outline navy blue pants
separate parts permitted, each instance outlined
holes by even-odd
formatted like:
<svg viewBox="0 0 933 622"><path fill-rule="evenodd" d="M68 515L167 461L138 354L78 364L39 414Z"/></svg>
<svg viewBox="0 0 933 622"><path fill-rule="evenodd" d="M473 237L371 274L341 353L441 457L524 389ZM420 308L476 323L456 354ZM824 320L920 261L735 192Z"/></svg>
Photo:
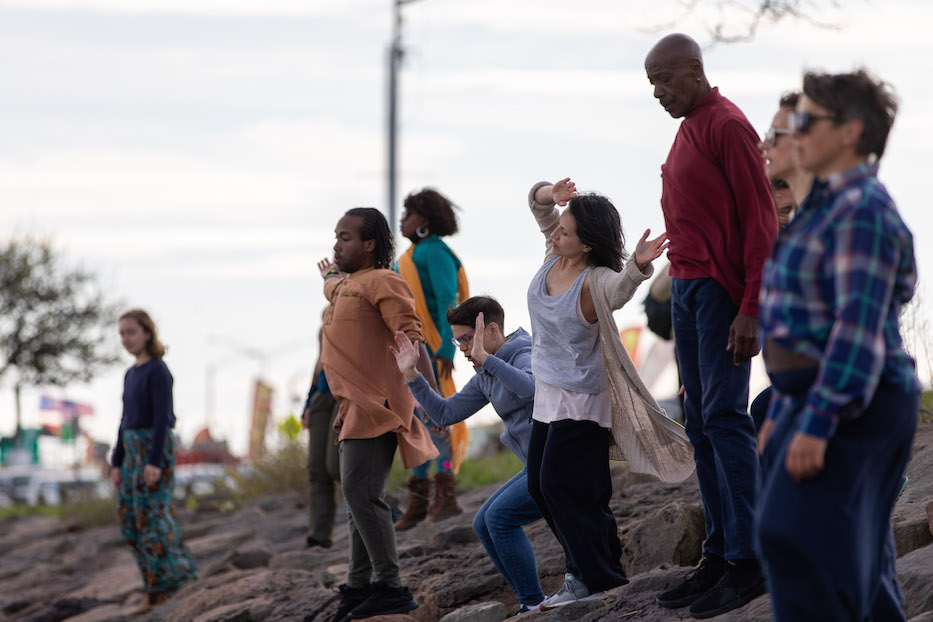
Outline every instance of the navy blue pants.
<svg viewBox="0 0 933 622"><path fill-rule="evenodd" d="M628 583L620 560L622 551L616 519L609 506L612 490L608 453L610 432L591 421L578 421L566 419L547 424L534 421L528 451L528 491L564 550L567 569L593 593Z"/></svg>
<svg viewBox="0 0 933 622"><path fill-rule="evenodd" d="M890 516L910 454L919 408L919 395L891 385L882 380L868 408L855 419L842 421L827 447L824 470L815 477L798 483L788 475L784 462L788 446L799 427L799 419L806 392L815 377L815 371L808 374L772 374L776 394L772 407L780 410L765 452L768 465L757 518L757 541L767 578L776 622L904 621L903 598L896 581L894 544Z"/></svg>
<svg viewBox="0 0 933 622"><path fill-rule="evenodd" d="M759 466L755 431L752 420L747 411L750 364L734 365L732 352L726 350L730 327L738 312L725 289L714 279L676 279L672 281L672 309L676 352L685 393L684 408L686 432L694 448L697 477L703 503L706 530L705 551L730 560L756 558L753 543L753 519L758 491Z"/></svg>

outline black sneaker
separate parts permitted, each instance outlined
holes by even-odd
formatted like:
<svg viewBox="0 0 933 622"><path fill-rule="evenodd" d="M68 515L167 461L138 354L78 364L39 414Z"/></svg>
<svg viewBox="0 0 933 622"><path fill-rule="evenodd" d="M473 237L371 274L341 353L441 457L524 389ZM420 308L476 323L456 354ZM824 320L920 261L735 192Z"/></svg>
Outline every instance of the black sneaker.
<svg viewBox="0 0 933 622"><path fill-rule="evenodd" d="M759 563L755 560L742 560L736 564L729 564L727 570L715 587L694 602L690 607L689 612L692 617L700 619L710 618L741 607L766 592L765 579Z"/></svg>
<svg viewBox="0 0 933 622"><path fill-rule="evenodd" d="M319 541L311 536L306 536L306 547L309 548L320 547L325 548L329 548L333 545L331 543Z"/></svg>
<svg viewBox="0 0 933 622"><path fill-rule="evenodd" d="M331 618L331 622L346 622L350 619L349 615L352 610L372 596L374 590L372 584L367 583L365 587L359 588L352 588L345 584L342 584L333 589L340 595L341 600L337 610L333 617Z"/></svg>
<svg viewBox="0 0 933 622"><path fill-rule="evenodd" d="M668 608L678 608L692 604L715 586L725 573L728 565L725 559L717 555L706 553L697 568L687 573L683 582L678 586L662 593L655 599L658 605Z"/></svg>
<svg viewBox="0 0 933 622"><path fill-rule="evenodd" d="M418 608L419 604L413 598L411 590L407 587L391 587L382 582L373 582L373 594L349 613L349 619L362 619L380 615L396 614L405 613Z"/></svg>

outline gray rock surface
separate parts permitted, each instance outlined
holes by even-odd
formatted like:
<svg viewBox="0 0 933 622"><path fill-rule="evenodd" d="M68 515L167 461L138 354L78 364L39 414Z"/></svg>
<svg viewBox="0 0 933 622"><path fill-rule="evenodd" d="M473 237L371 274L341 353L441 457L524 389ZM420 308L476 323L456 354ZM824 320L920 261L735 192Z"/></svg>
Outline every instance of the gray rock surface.
<svg viewBox="0 0 933 622"><path fill-rule="evenodd" d="M506 613L504 605L500 602L486 602L461 608L444 616L439 622L502 622L506 617Z"/></svg>
<svg viewBox="0 0 933 622"><path fill-rule="evenodd" d="M0 522L0 620L42 622L65 619L71 622L247 622L253 620L302 622L329 619L338 605L332 587L346 581L347 533L345 522L337 522L333 548L305 548L307 512L303 493L266 496L231 514L180 509L177 518L199 567L199 581L183 587L173 598L146 614L129 618L129 613L144 596L138 571L116 525L78 531L55 519L40 517L10 519ZM588 622L667 621L688 619L687 609L667 610L655 604L656 593L678 583L698 559L703 533L695 478L676 485L664 484L615 464L612 468L614 489L610 506L618 518L624 550L623 563L632 582L610 591L607 599L521 616L529 622L580 620ZM421 606L409 615L374 617L380 622L436 622L458 612L496 610L495 616L512 614L517 608L516 597L472 533L471 518L497 485L459 495L465 513L437 523L424 523L398 535L403 580L413 591ZM929 543L933 495L933 424L919 428L914 457L908 471L910 484L894 510L894 523L900 536L898 570L910 618L933 622L933 544ZM563 582L564 558L559 545L542 520L524 527L535 549L543 592L554 593ZM767 595L738 610L713 619L721 621L765 622L772 619Z"/></svg>
<svg viewBox="0 0 933 622"><path fill-rule="evenodd" d="M898 579L905 596L905 612L908 618L933 611L933 544L907 554L898 560Z"/></svg>
<svg viewBox="0 0 933 622"><path fill-rule="evenodd" d="M933 532L930 525L930 517L927 512L927 507L933 499L933 436L930 432L931 425L918 427L918 432L914 445L914 452L906 472L909 483L895 506L892 516L897 553L899 557L933 542Z"/></svg>

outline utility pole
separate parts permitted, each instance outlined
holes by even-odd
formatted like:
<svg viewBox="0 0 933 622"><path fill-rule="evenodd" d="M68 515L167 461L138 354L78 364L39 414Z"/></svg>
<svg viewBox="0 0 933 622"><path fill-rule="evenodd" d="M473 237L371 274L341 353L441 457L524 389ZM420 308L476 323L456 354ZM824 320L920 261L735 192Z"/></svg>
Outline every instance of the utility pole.
<svg viewBox="0 0 933 622"><path fill-rule="evenodd" d="M401 9L402 5L411 3L416 0L393 0L393 15L392 36L388 54L389 69L388 78L387 127L387 194L388 222L390 230L394 232L397 224L396 203L397 161L397 128L398 106L398 76L404 54L401 38L402 18Z"/></svg>

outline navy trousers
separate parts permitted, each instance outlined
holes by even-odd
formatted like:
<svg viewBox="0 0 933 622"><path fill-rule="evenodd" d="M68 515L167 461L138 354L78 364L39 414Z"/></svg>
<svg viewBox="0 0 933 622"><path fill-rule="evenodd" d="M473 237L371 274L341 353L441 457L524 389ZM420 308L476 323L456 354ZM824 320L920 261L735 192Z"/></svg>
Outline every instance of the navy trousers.
<svg viewBox="0 0 933 622"><path fill-rule="evenodd" d="M705 551L730 560L756 558L753 543L753 519L758 491L759 466L755 431L752 419L747 412L750 364L734 365L732 352L726 350L730 327L738 312L725 289L714 279L676 279L672 281L672 309L676 352L685 393L684 408L686 432L694 448L697 477L703 503L706 530Z"/></svg>
<svg viewBox="0 0 933 622"><path fill-rule="evenodd" d="M593 593L629 583L620 560L622 552L616 519L609 506L612 490L608 453L610 432L591 421L578 421L566 419L547 424L534 421L528 452L528 490L564 550L567 569Z"/></svg>
<svg viewBox="0 0 933 622"><path fill-rule="evenodd" d="M855 419L842 421L827 446L824 470L815 477L798 483L789 476L784 463L788 446L799 427L799 419L807 391L815 376L813 371L808 382L801 382L801 373L795 375L771 375L777 395L772 406L780 409L782 395L791 399L780 411L766 449L767 470L757 517L757 542L768 581L776 622L884 622L905 620L902 595L896 581L895 552L890 516L911 451L919 406L919 395L881 381L869 407ZM786 386L788 377L798 386Z"/></svg>

